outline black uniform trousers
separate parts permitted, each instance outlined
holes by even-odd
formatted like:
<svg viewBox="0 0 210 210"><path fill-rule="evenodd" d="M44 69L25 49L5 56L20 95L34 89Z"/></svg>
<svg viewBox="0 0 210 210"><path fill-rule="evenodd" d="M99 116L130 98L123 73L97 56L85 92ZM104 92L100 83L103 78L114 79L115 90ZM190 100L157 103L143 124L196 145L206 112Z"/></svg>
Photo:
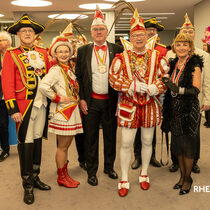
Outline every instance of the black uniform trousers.
<svg viewBox="0 0 210 210"><path fill-rule="evenodd" d="M104 170L113 170L114 163L116 154L116 139L117 121L116 117L112 116L109 105L109 100L103 99L97 99L91 98L91 102L88 108L88 114L84 118L84 122L86 127L85 142L87 150L87 167L88 177L95 176L97 172L98 168L98 161L99 139L99 126L102 122L103 135L104 149Z"/></svg>
<svg viewBox="0 0 210 210"><path fill-rule="evenodd" d="M9 124L8 115L7 109L5 103L5 101L4 100L0 100L0 142L2 150L6 153L9 153L9 146L8 129L8 122Z"/></svg>
<svg viewBox="0 0 210 210"><path fill-rule="evenodd" d="M210 125L210 110L206 110L208 111L205 111L205 118L208 125Z"/></svg>

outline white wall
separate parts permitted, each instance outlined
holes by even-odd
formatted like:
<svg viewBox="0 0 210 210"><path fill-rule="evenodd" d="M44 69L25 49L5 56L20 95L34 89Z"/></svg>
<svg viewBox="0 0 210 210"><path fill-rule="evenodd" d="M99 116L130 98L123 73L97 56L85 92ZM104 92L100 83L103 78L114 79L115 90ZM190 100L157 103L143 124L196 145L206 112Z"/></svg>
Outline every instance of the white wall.
<svg viewBox="0 0 210 210"><path fill-rule="evenodd" d="M196 5L195 4L194 11L194 18L195 36L195 46L201 48L202 50L202 46L203 44L201 40L204 36L205 27L210 26L210 0L204 0Z"/></svg>

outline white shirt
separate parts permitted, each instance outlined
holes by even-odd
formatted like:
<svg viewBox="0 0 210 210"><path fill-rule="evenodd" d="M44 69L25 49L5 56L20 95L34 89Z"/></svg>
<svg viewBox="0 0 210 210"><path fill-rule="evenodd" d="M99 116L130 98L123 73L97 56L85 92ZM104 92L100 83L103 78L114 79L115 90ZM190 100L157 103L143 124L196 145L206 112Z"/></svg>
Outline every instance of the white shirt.
<svg viewBox="0 0 210 210"><path fill-rule="evenodd" d="M98 53L101 58L103 58L105 52L106 53L107 53L106 57L106 61L105 62L107 71L104 73L99 72L98 69L98 62L100 62L100 60L96 58L96 54L97 55L93 47L92 56L91 64L92 74L92 88L93 92L97 93L98 94L108 94L108 88L109 80L108 76L109 66L109 54L108 47L106 43L102 44L107 46L107 50L106 52L100 49L99 49ZM96 45L94 42L94 46Z"/></svg>

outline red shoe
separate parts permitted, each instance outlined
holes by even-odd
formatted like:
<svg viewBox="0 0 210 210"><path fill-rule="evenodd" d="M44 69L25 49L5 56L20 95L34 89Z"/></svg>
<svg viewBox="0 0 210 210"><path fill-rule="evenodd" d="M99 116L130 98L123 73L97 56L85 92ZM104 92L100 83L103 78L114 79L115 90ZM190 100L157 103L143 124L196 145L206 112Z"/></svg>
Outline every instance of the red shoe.
<svg viewBox="0 0 210 210"><path fill-rule="evenodd" d="M128 194L129 184L129 182L127 181L120 181L122 182L118 183L118 192L119 196L124 197Z"/></svg>
<svg viewBox="0 0 210 210"><path fill-rule="evenodd" d="M59 168L58 171L58 175L57 182L59 186L63 186L69 188L77 188L78 186L78 185L72 182L69 182L68 178L66 176L64 170L65 172L64 166L63 168Z"/></svg>
<svg viewBox="0 0 210 210"><path fill-rule="evenodd" d="M76 183L74 184L78 185L81 183L73 179L69 176L67 168L68 162L68 160L64 166L64 171L65 175L70 183Z"/></svg>
<svg viewBox="0 0 210 210"><path fill-rule="evenodd" d="M150 186L149 179L150 178L146 175L140 175L139 177L139 181L141 189L146 190L148 190Z"/></svg>

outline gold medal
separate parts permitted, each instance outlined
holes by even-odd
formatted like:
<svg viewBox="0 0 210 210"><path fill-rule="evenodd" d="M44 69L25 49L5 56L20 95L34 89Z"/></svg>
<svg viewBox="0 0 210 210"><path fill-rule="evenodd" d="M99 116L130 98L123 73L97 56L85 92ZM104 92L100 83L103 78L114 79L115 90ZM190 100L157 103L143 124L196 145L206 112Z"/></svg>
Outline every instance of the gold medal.
<svg viewBox="0 0 210 210"><path fill-rule="evenodd" d="M101 73L105 73L107 70L106 64L98 64L98 71Z"/></svg>

